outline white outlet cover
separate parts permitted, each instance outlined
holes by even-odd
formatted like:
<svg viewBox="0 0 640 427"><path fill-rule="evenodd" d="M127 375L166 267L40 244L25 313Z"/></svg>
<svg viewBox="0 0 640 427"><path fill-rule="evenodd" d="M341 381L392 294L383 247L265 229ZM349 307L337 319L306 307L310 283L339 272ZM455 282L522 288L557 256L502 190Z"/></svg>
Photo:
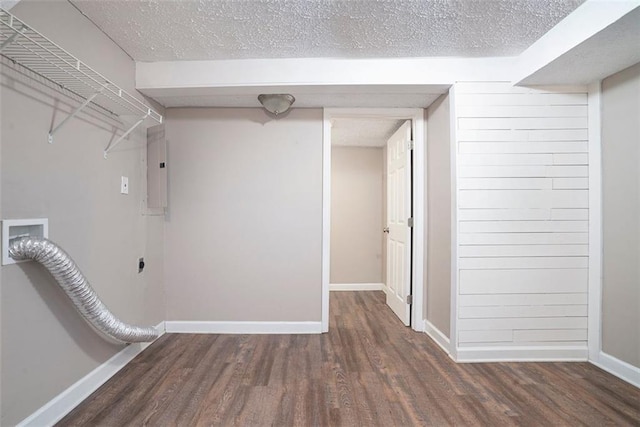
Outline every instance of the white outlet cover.
<svg viewBox="0 0 640 427"><path fill-rule="evenodd" d="M129 186L128 177L122 176L121 179L121 194L128 194L129 192Z"/></svg>

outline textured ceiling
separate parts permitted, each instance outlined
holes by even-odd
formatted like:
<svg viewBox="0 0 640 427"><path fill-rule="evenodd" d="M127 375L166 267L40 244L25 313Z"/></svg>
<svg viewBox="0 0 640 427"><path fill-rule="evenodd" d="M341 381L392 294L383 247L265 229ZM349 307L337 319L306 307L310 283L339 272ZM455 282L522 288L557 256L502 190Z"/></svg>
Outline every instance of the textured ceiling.
<svg viewBox="0 0 640 427"><path fill-rule="evenodd" d="M388 1L356 0L191 0L175 1L153 0L113 0L107 1L71 0L74 5L117 43L136 61L203 60L257 58L339 57L343 58L457 56L509 56L518 55L585 0L397 0Z"/></svg>
<svg viewBox="0 0 640 427"><path fill-rule="evenodd" d="M384 147L387 141L405 120L386 119L350 118L337 118L332 121L331 141L332 145L339 146L374 147Z"/></svg>

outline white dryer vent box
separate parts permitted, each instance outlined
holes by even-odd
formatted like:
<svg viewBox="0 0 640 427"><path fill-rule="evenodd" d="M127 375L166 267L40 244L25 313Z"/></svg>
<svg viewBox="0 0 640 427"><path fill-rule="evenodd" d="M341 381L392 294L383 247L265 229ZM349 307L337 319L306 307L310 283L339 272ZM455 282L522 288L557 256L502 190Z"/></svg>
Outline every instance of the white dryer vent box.
<svg viewBox="0 0 640 427"><path fill-rule="evenodd" d="M8 256L8 250L11 243L16 239L28 236L32 236L48 238L48 218L42 218L40 219L24 219L2 220L2 265L14 264L22 261L17 261Z"/></svg>

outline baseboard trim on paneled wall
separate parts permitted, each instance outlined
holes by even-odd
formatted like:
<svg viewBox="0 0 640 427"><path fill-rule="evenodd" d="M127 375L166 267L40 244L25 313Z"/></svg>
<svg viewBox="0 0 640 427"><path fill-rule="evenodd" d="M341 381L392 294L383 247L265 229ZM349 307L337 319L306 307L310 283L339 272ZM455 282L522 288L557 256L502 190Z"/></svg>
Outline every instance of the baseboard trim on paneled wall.
<svg viewBox="0 0 640 427"><path fill-rule="evenodd" d="M382 283L339 283L334 284L330 284L329 287L330 291L375 291L384 290L384 284Z"/></svg>
<svg viewBox="0 0 640 427"><path fill-rule="evenodd" d="M52 425L58 422L66 415L124 367L140 353L152 343L134 343L129 345L62 392L24 420L19 423L17 427ZM158 330L161 337L165 332L165 322L160 322L155 328Z"/></svg>
<svg viewBox="0 0 640 427"><path fill-rule="evenodd" d="M441 331L425 318L424 322L424 326L423 331L432 339L450 356L450 339Z"/></svg>
<svg viewBox="0 0 640 427"><path fill-rule="evenodd" d="M321 321L281 322L259 321L166 321L166 333L197 333L220 334L318 334L322 333L322 326Z"/></svg>
<svg viewBox="0 0 640 427"><path fill-rule="evenodd" d="M505 346L501 347L458 347L456 361L460 363L479 362L538 362L547 361L551 362L568 361L588 361L588 349L586 343L584 345L548 347L509 347Z"/></svg>
<svg viewBox="0 0 640 427"><path fill-rule="evenodd" d="M602 369L619 378L639 388L640 388L640 368L634 366L615 357L601 351L598 356L598 361L591 360L590 362Z"/></svg>

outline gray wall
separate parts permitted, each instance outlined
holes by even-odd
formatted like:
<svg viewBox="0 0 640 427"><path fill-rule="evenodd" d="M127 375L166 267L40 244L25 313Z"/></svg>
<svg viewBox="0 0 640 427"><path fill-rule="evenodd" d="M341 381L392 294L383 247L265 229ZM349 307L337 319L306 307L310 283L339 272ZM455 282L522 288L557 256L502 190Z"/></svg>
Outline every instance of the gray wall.
<svg viewBox="0 0 640 427"><path fill-rule="evenodd" d="M371 147L332 147L331 174L331 264L330 283L381 283L386 280L382 277L383 209L383 149Z"/></svg>
<svg viewBox="0 0 640 427"><path fill-rule="evenodd" d="M4 65L1 72L1 206L0 217L4 219L48 217L50 238L59 243L76 261L110 309L126 322L155 325L164 319L164 306L162 265L163 219L141 215L146 183L144 132L137 132L105 160L101 153L111 138L114 122L97 113L83 114L72 120L57 134L54 144L47 144L47 134L53 120L58 123L77 103ZM2 406L1 425L11 425L20 421L121 350L124 346L107 343L84 322L47 272L35 262L1 267L1 384ZM37 2L23 0L11 11L127 90L134 92L134 62L68 2ZM119 194L120 175L129 176L130 194L125 196ZM140 255L147 258L147 270L141 274L137 274L137 259Z"/></svg>
<svg viewBox="0 0 640 427"><path fill-rule="evenodd" d="M451 252L451 179L450 156L450 124L449 95L442 95L427 109L427 195L426 199L427 225L427 259L425 276L426 280L426 306L427 320L448 337L450 332Z"/></svg>
<svg viewBox="0 0 640 427"><path fill-rule="evenodd" d="M2 423L3 406L2 393L2 384L4 381L2 378L2 361L3 347L2 340L0 335L0 426ZM0 169L2 165L2 134L1 130L2 126L2 120L4 107L1 96L3 90L0 82ZM1 168L0 170L0 219L3 211L2 206L2 181ZM2 308L2 303L0 299L0 334L2 333L3 328L2 321L3 317ZM2 288L3 290L2 281L2 272L0 269L0 298L2 298ZM0 69L0 79L1 77L2 69ZM0 229L0 238L2 233Z"/></svg>
<svg viewBox="0 0 640 427"><path fill-rule="evenodd" d="M604 352L640 368L640 157L640 63L607 78L602 83L602 147L603 169L603 234L604 257L603 261L602 344Z"/></svg>
<svg viewBox="0 0 640 427"><path fill-rule="evenodd" d="M169 109L166 127L168 150L169 188L169 217L165 230L167 298L167 320L222 321L321 321L322 153L322 111L317 109L296 109L277 119L270 118L262 109Z"/></svg>

